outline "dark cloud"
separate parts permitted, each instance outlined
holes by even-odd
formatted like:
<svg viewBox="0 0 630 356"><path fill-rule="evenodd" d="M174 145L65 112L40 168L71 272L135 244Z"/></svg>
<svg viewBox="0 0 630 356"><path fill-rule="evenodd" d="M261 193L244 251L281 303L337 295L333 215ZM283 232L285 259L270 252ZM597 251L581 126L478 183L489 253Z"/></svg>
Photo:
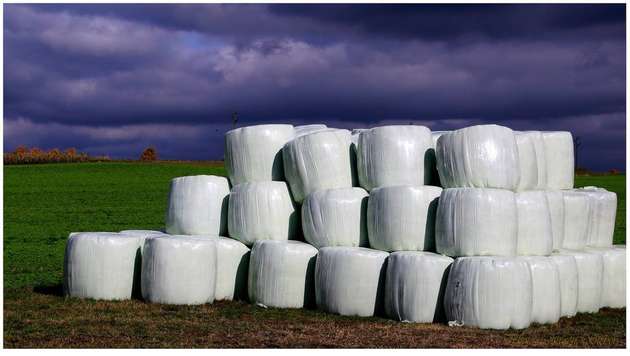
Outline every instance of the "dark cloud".
<svg viewBox="0 0 630 356"><path fill-rule="evenodd" d="M372 126L387 122L422 123L434 129L450 129L477 123L497 122L517 129L567 129L583 137L586 163L594 169L625 168L625 7L621 5L180 5L101 4L95 5L6 5L4 13L4 58L5 150L21 143L45 147L74 146L120 157L134 157L144 145L156 144L167 158L221 158L223 133L230 127L230 114L238 110L241 125L267 122L322 123L345 128Z"/></svg>

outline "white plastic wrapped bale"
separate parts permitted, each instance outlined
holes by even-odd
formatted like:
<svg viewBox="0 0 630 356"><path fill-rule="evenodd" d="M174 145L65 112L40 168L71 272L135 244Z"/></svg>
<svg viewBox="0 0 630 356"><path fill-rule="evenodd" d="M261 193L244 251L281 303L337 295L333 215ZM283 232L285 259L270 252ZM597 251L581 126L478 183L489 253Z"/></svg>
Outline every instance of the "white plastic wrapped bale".
<svg viewBox="0 0 630 356"><path fill-rule="evenodd" d="M286 144L282 149L286 179L289 184L294 199L300 204L311 193L318 190L327 189L353 187L353 162L351 156L351 139L349 130L333 129L328 129L298 137Z"/></svg>
<svg viewBox="0 0 630 356"><path fill-rule="evenodd" d="M517 251L517 255L534 255L545 256L550 255L553 249L553 239L552 226L549 206L547 196L544 191L524 191L515 194L518 214Z"/></svg>
<svg viewBox="0 0 630 356"><path fill-rule="evenodd" d="M587 244L588 232L591 214L590 213L591 208L590 201L587 195L582 192L576 191L563 191L564 207L564 235L562 245L563 248L568 249L582 250Z"/></svg>
<svg viewBox="0 0 630 356"><path fill-rule="evenodd" d="M267 307L290 308L300 308L314 306L314 273L317 253L317 249L306 243L295 241L276 241L264 240L255 242L251 252L248 283L249 298L252 303Z"/></svg>
<svg viewBox="0 0 630 356"><path fill-rule="evenodd" d="M228 223L229 236L240 241L250 247L256 240L283 240L294 239L299 231L300 221L299 212L292 200L286 182L254 182L240 184L233 188L229 196Z"/></svg>
<svg viewBox="0 0 630 356"><path fill-rule="evenodd" d="M578 273L576 259L570 255L554 253L548 258L557 265L560 283L561 309L560 317L571 317L576 315L577 311L578 289Z"/></svg>
<svg viewBox="0 0 630 356"><path fill-rule="evenodd" d="M369 195L363 188L356 187L352 188L340 188L316 191L308 196L304 201L302 207L302 227L306 241L317 248L329 246L345 246L354 247L367 246L368 242L366 222L366 215Z"/></svg>
<svg viewBox="0 0 630 356"><path fill-rule="evenodd" d="M495 125L478 125L456 130L439 137L436 147L437 164L441 185L446 188L461 187L494 188L512 190L517 188L519 180L519 162L518 149L513 131L506 127Z"/></svg>
<svg viewBox="0 0 630 356"><path fill-rule="evenodd" d="M515 131L515 137L518 149L519 159L518 157L519 167L519 181L516 191L522 191L531 190L536 189L538 173L537 168L536 153L533 142L530 136Z"/></svg>
<svg viewBox="0 0 630 356"><path fill-rule="evenodd" d="M614 192L610 192L604 189L595 187L589 187L575 190L583 193L588 196L590 205L590 215L588 227L587 240L586 245L592 247L611 247L613 242L617 205L617 196Z"/></svg>
<svg viewBox="0 0 630 356"><path fill-rule="evenodd" d="M616 244L618 245L613 245L613 248L626 249L626 245Z"/></svg>
<svg viewBox="0 0 630 356"><path fill-rule="evenodd" d="M512 256L516 254L517 248L517 210L515 194L509 190L474 188L451 188L443 190L439 200L436 221L436 252L453 257L462 256L481 256L485 255Z"/></svg>
<svg viewBox="0 0 630 356"><path fill-rule="evenodd" d="M294 127L295 133L295 137L297 137L305 135L310 133L325 130L329 128L326 125L322 124L313 124L309 125L299 125Z"/></svg>
<svg viewBox="0 0 630 356"><path fill-rule="evenodd" d="M402 185L413 185L420 186L430 182L430 167L425 170L425 166L428 162L428 151L432 146L431 132L427 127L415 125L379 126L360 133L357 150L357 167L360 185L368 191L378 187Z"/></svg>
<svg viewBox="0 0 630 356"><path fill-rule="evenodd" d="M284 173L281 149L286 143L294 138L295 132L293 125L275 124L244 127L228 131L225 136L225 166L232 186L247 182L272 181L284 181Z"/></svg>
<svg viewBox="0 0 630 356"><path fill-rule="evenodd" d="M195 235L211 234L216 235L224 235L227 228L227 213L228 195L230 191L228 180L224 177L208 175L200 175L175 178L171 182L166 215L166 232L170 234Z"/></svg>
<svg viewBox="0 0 630 356"><path fill-rule="evenodd" d="M64 267L64 294L72 297L108 300L118 300L129 299L137 294L139 277L141 265L141 245L144 238L105 232L81 232L70 234L66 245Z"/></svg>
<svg viewBox="0 0 630 356"><path fill-rule="evenodd" d="M538 256L527 256L523 257L529 265L532 281L532 322L543 324L557 323L561 315L561 299L560 276L559 269L556 263L548 257Z"/></svg>
<svg viewBox="0 0 630 356"><path fill-rule="evenodd" d="M544 149L545 153L547 180L547 185L548 189L556 190L563 189L569 189L573 188L574 182L574 152L573 139L571 133L566 131L555 131L551 132L543 132Z"/></svg>
<svg viewBox="0 0 630 356"><path fill-rule="evenodd" d="M442 188L431 186L388 186L373 189L369 197L367 213L368 236L371 248L386 251L416 250L421 251L435 251L435 220L438 203Z"/></svg>
<svg viewBox="0 0 630 356"><path fill-rule="evenodd" d="M142 296L147 302L168 304L191 305L209 303L214 302L217 269L216 238L204 238L179 235L174 235L169 237L153 237L145 241L144 252L142 264Z"/></svg>
<svg viewBox="0 0 630 356"><path fill-rule="evenodd" d="M603 268L601 307L621 308L626 306L626 253L625 249L610 247L612 248L586 248L587 252L595 253L601 255L603 260Z"/></svg>
<svg viewBox="0 0 630 356"><path fill-rule="evenodd" d="M577 312L584 313L597 313L601 306L602 292L603 266L603 259L601 255L596 253L578 251L566 249L561 249L558 254L573 256L576 262L578 274L578 287Z"/></svg>
<svg viewBox="0 0 630 356"><path fill-rule="evenodd" d="M450 270L445 296L445 312L449 324L479 327L485 329L520 329L528 327L531 321L532 301L532 284L531 273L527 263L524 259L517 257L463 257L455 260Z"/></svg>
<svg viewBox="0 0 630 356"><path fill-rule="evenodd" d="M436 186L441 186L439 175L437 169L437 160L435 150L438 138L443 135L451 131L431 131L432 143L432 147L428 151L426 156L427 160L427 166L429 167L430 177L428 184Z"/></svg>
<svg viewBox="0 0 630 356"><path fill-rule="evenodd" d="M217 255L217 271L215 293L215 300L247 300L248 266L249 268L250 249L242 243L234 239L222 237L217 237L216 243Z"/></svg>
<svg viewBox="0 0 630 356"><path fill-rule="evenodd" d="M517 144L519 156L520 177L517 191L536 190L543 190L547 188L546 159L545 160L544 140L540 131L524 131L522 132L515 132L515 136Z"/></svg>
<svg viewBox="0 0 630 356"><path fill-rule="evenodd" d="M546 190L545 192L549 208L552 231L552 241L553 251L562 248L564 237L564 221L565 217L563 191L554 191Z"/></svg>
<svg viewBox="0 0 630 356"><path fill-rule="evenodd" d="M402 321L428 323L437 322L444 320L443 298L448 275L453 259L449 257L427 252L402 251L392 253L389 258L387 267L384 302L386 315L396 320Z"/></svg>
<svg viewBox="0 0 630 356"><path fill-rule="evenodd" d="M324 247L319 250L316 266L315 279L316 300L318 308L326 312L344 315L369 317L382 312L383 295L385 281L386 261L389 254L385 252L359 247Z"/></svg>

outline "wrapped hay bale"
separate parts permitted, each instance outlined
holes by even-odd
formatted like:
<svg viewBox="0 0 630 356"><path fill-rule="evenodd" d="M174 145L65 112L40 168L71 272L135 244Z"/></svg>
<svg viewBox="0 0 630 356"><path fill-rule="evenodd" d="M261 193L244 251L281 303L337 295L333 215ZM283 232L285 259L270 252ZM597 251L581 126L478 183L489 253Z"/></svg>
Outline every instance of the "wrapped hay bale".
<svg viewBox="0 0 630 356"><path fill-rule="evenodd" d="M547 188L547 183L546 162L543 135L540 131L524 131L520 132L515 132L515 136L517 144L519 156L520 176L519 183L517 189L518 191L535 190L543 190Z"/></svg>
<svg viewBox="0 0 630 356"><path fill-rule="evenodd" d="M560 272L556 263L548 257L538 256L528 256L522 258L527 262L530 269L532 281L532 317L531 321L540 324L549 324L558 322L562 312L561 303Z"/></svg>
<svg viewBox="0 0 630 356"><path fill-rule="evenodd" d="M123 230L119 232L120 234L133 236L142 237L161 236L165 235L165 233L161 231L149 230Z"/></svg>
<svg viewBox="0 0 630 356"><path fill-rule="evenodd" d="M564 237L564 221L565 217L563 191L550 191L545 191L549 208L552 231L552 241L553 251L562 248Z"/></svg>
<svg viewBox="0 0 630 356"><path fill-rule="evenodd" d="M532 301L532 284L531 273L527 263L524 259L517 257L491 257L467 257L457 258L453 264L449 274L445 296L445 313L450 324L478 327L484 329L520 329L528 327L531 321Z"/></svg>
<svg viewBox="0 0 630 356"><path fill-rule="evenodd" d="M517 206L518 219L517 244L517 255L538 255L545 256L550 255L553 249L553 238L550 211L547 196L544 191L526 191L515 194Z"/></svg>
<svg viewBox="0 0 630 356"><path fill-rule="evenodd" d="M386 261L389 253L358 247L325 247L320 249L316 263L315 280L316 301L318 308L326 312L344 315L368 317L382 312L383 290L385 281Z"/></svg>
<svg viewBox="0 0 630 356"><path fill-rule="evenodd" d="M552 132L542 132L543 138L546 164L547 182L547 188L552 190L569 189L573 188L574 182L574 154L573 139L570 132L562 131L556 131Z"/></svg>
<svg viewBox="0 0 630 356"><path fill-rule="evenodd" d="M437 160L435 151L437 143L439 137L451 131L431 131L432 142L432 146L427 152L426 157L426 165L425 170L427 166L428 167L430 178L427 184L435 186L441 186L439 175L437 169Z"/></svg>
<svg viewBox="0 0 630 356"><path fill-rule="evenodd" d="M397 125L395 126L385 126L373 128L361 133L359 137L357 151L357 167L360 186L369 191L378 187L405 185L411 185L420 186L430 182L430 167L425 171L425 162L428 150L432 147L431 131L426 127L414 125Z"/></svg>
<svg viewBox="0 0 630 356"><path fill-rule="evenodd" d="M300 218L285 182L255 182L240 184L234 187L229 195L228 222L229 236L249 246L258 240L283 240L294 239L299 231Z"/></svg>
<svg viewBox="0 0 630 356"><path fill-rule="evenodd" d="M386 251L410 250L435 251L435 218L439 199L442 189L434 186L388 186L373 189L368 200L367 218L368 236L371 248Z"/></svg>
<svg viewBox="0 0 630 356"><path fill-rule="evenodd" d="M449 257L427 252L401 251L392 253L389 258L387 267L384 302L386 315L396 320L403 321L427 323L438 322L444 320L443 297L449 270L453 260Z"/></svg>
<svg viewBox="0 0 630 356"><path fill-rule="evenodd" d="M577 189L576 191L586 194L589 199L590 211L586 245L592 247L611 247L613 242L617 205L617 196L614 192L610 192L602 188L590 187Z"/></svg>
<svg viewBox="0 0 630 356"><path fill-rule="evenodd" d="M557 265L560 283L561 309L560 317L571 317L576 315L577 311L578 289L578 277L577 264L574 256L555 253L548 258Z"/></svg>
<svg viewBox="0 0 630 356"><path fill-rule="evenodd" d="M519 162L518 149L513 131L506 127L495 125L478 125L456 130L439 137L436 148L437 164L441 185L448 188L461 187L494 188L512 190L517 188L519 180Z"/></svg>
<svg viewBox="0 0 630 356"><path fill-rule="evenodd" d="M351 139L349 130L329 129L298 137L286 144L282 149L286 179L296 202L300 203L312 192L324 189L353 187L353 164L351 156Z"/></svg>
<svg viewBox="0 0 630 356"><path fill-rule="evenodd" d="M219 235L225 234L227 226L227 209L228 195L230 191L228 180L224 177L208 175L199 175L174 178L171 183L166 216L166 232L170 234L195 235L202 235L206 234Z"/></svg>
<svg viewBox="0 0 630 356"><path fill-rule="evenodd" d="M217 269L216 238L203 238L181 235L174 235L169 237L153 237L145 241L142 269L142 296L147 302L168 304L191 305L209 303L214 302Z"/></svg>
<svg viewBox="0 0 630 356"><path fill-rule="evenodd" d="M321 124L312 124L308 125L299 125L294 127L295 133L295 137L297 137L316 132L328 129L327 125Z"/></svg>
<svg viewBox="0 0 630 356"><path fill-rule="evenodd" d="M486 255L509 256L515 255L517 250L517 210L515 194L509 190L473 188L451 188L443 190L439 200L436 221L436 252L453 257L462 256L481 256Z"/></svg>
<svg viewBox="0 0 630 356"><path fill-rule="evenodd" d="M318 248L329 246L347 246L352 247L367 246L368 242L366 223L366 214L369 194L362 188L355 187L353 188L343 188L320 190L309 195L304 201L302 207L302 224L305 240L312 245Z"/></svg>
<svg viewBox="0 0 630 356"><path fill-rule="evenodd" d="M106 300L121 300L128 299L137 294L141 261L141 248L144 238L107 232L82 232L70 234L66 245L64 267L64 294L71 297L86 298Z"/></svg>
<svg viewBox="0 0 630 356"><path fill-rule="evenodd" d="M250 249L242 243L234 239L222 237L217 237L216 241L217 259L217 270L215 292L215 300L247 300L247 293L248 271L250 255Z"/></svg>
<svg viewBox="0 0 630 356"><path fill-rule="evenodd" d="M232 186L248 182L271 181L284 181L284 173L281 149L286 143L294 138L295 132L293 125L272 124L251 126L235 129L227 132L225 136L225 166Z"/></svg>
<svg viewBox="0 0 630 356"><path fill-rule="evenodd" d="M601 307L622 308L626 306L626 253L625 248L621 249L612 247L613 248L587 248L585 251L601 255L603 260L602 296L601 297Z"/></svg>
<svg viewBox="0 0 630 356"><path fill-rule="evenodd" d="M587 195L582 192L574 191L563 191L564 209L564 235L562 245L563 248L568 249L582 250L586 245L588 236L588 232L591 214L591 207L590 200Z"/></svg>
<svg viewBox="0 0 630 356"><path fill-rule="evenodd" d="M577 312L582 313L594 313L598 312L601 306L602 297L603 259L601 255L596 253L578 251L566 249L561 249L558 254L573 256L576 262L578 274L578 287Z"/></svg>
<svg viewBox="0 0 630 356"><path fill-rule="evenodd" d="M248 283L248 289L250 302L267 307L292 308L301 308L311 306L314 301L314 292L313 279L317 253L317 249L308 244L296 241L280 241L262 240L255 243L251 252Z"/></svg>
<svg viewBox="0 0 630 356"><path fill-rule="evenodd" d="M536 189L538 174L538 169L534 144L532 138L528 135L514 132L518 150L519 174L519 181L516 190L519 191L524 191Z"/></svg>

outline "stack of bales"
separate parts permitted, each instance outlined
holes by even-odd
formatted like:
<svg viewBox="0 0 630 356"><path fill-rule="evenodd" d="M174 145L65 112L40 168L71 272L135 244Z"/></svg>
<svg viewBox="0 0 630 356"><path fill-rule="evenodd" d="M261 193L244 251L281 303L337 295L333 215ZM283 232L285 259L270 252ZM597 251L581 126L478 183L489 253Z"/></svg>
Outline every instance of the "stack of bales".
<svg viewBox="0 0 630 356"><path fill-rule="evenodd" d="M573 141L569 132L514 132L508 128L494 125L485 125L465 128L442 135L436 143L436 158L440 181L444 186L436 219L436 246L438 252L456 258L450 273L444 300L447 319L450 323L477 326L483 328L523 328L533 323L554 323L562 316L572 316L579 312L597 312L601 306L620 306L620 299L625 299L625 274L624 265L616 261L623 260L626 252L612 247L616 202L616 194L600 189L573 189ZM602 291L618 297L616 301L601 298ZM607 264L608 280L604 277ZM589 245L599 249L585 249Z"/></svg>
<svg viewBox="0 0 630 356"><path fill-rule="evenodd" d="M508 128L494 125L475 126L453 131L432 132L426 127L413 125L387 126L349 131L321 126L258 125L228 131L225 141L225 162L228 178L208 175L173 178L166 213L166 233L131 229L117 233L79 233L70 235L66 251L65 282L67 295L99 299L127 299L137 295L151 302L175 304L200 304L220 300L243 300L267 307L294 308L315 307L330 313L363 316L384 315L396 320L414 322L444 321L486 328L524 328L533 322L550 323L579 312L593 312L604 306L625 307L625 249L611 247L617 196L600 188L573 189L573 142L569 132L514 132Z"/></svg>

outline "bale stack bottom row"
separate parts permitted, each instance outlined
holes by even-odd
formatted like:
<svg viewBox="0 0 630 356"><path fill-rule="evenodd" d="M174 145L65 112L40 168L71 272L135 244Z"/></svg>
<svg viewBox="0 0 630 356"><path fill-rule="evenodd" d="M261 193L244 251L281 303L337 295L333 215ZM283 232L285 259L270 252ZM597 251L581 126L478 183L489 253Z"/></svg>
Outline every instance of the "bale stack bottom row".
<svg viewBox="0 0 630 356"><path fill-rule="evenodd" d="M126 230L119 233L71 233L67 242L64 270L64 290L68 296L112 300L142 298L148 302L174 304L202 304L220 300L245 300L265 307L314 308L343 315L371 316L378 315L409 322L436 322L496 329L524 328L533 323L552 323L580 312L596 312L602 307L625 307L625 246L612 246L617 199L615 194L594 186L573 190L573 156L570 132L518 132L496 125L475 126L449 132L433 132L422 126L389 126L349 131L314 125L295 127L288 125L262 125L233 130L226 134L226 162L229 178L210 176L179 177L172 180L164 231Z"/></svg>

